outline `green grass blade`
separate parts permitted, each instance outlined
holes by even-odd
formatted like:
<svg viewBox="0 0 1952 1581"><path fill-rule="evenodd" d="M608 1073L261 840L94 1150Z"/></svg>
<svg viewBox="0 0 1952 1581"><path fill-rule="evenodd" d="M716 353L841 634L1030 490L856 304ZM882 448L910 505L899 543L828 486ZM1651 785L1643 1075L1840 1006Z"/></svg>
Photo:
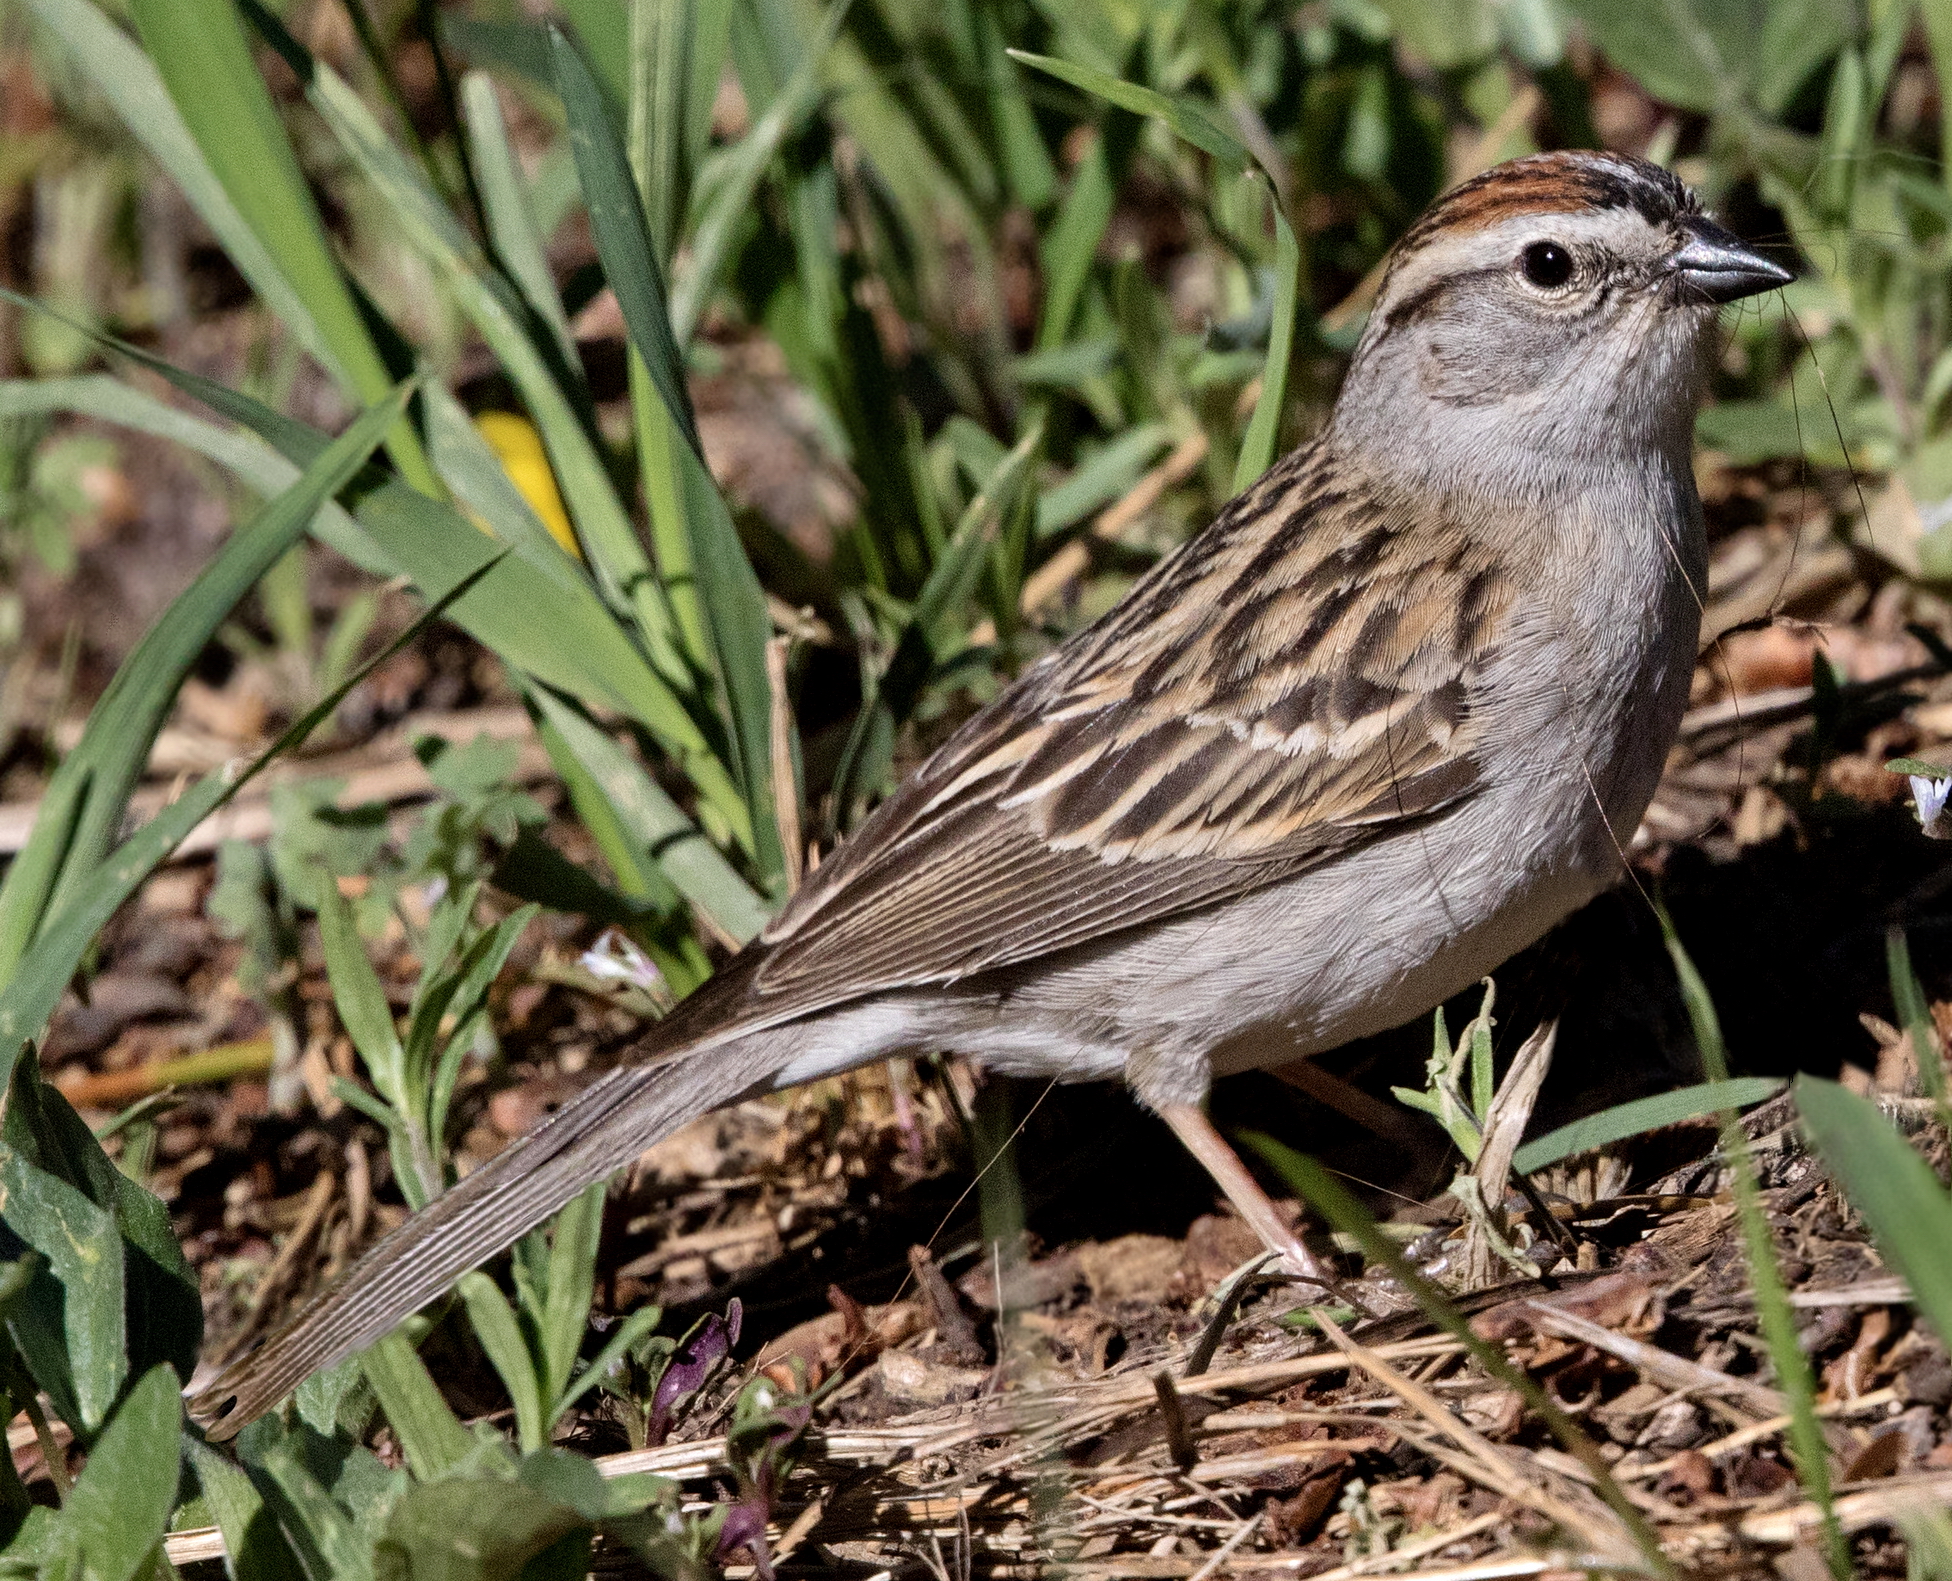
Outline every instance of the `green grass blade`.
<svg viewBox="0 0 1952 1581"><path fill-rule="evenodd" d="M731 244L756 195L761 178L786 139L798 131L818 102L821 69L849 6L842 0L830 8L797 70L719 169L719 179L692 229L689 267L671 291L670 316L672 334L678 347L690 344L697 324L731 260Z"/></svg>
<svg viewBox="0 0 1952 1581"><path fill-rule="evenodd" d="M1303 272L1301 251L1296 235L1282 210L1278 196L1271 185L1267 188L1276 236L1276 282L1270 336L1260 394L1239 454L1233 481L1236 492L1243 491L1267 470L1276 454L1288 380Z"/></svg>
<svg viewBox="0 0 1952 1581"><path fill-rule="evenodd" d="M254 435L217 425L107 374L89 374L69 378L0 381L0 419L61 413L82 415L184 446L225 468L261 498L270 498L297 480L302 470ZM328 501L313 520L313 536L376 578L388 579L400 573L396 565L344 507Z"/></svg>
<svg viewBox="0 0 1952 1581"><path fill-rule="evenodd" d="M1894 924L1886 931L1887 974L1900 1027L1909 1034L1923 1089L1939 1108L1941 1121L1952 1128L1952 1109L1948 1105L1947 1086L1937 1031L1926 995L1912 965L1907 937L1902 927Z"/></svg>
<svg viewBox="0 0 1952 1581"><path fill-rule="evenodd" d="M457 1466L475 1446L474 1440L447 1404L405 1332L395 1331L365 1351L360 1358L362 1367L397 1438L412 1473L423 1481L436 1479Z"/></svg>
<svg viewBox="0 0 1952 1581"><path fill-rule="evenodd" d="M675 647L669 614L654 574L592 434L558 380L552 357L530 336L525 306L509 282L490 266L472 240L343 79L308 54L268 17L260 23L294 64L310 100L399 221L401 238L431 263L515 383L541 435L579 537L613 608L635 621L644 646L667 686L689 706L690 675Z"/></svg>
<svg viewBox="0 0 1952 1581"><path fill-rule="evenodd" d="M673 885L730 937L742 943L757 935L769 919L770 909L661 788L624 750L580 711L542 687L532 689L532 699L599 788L643 859L656 863Z"/></svg>
<svg viewBox="0 0 1952 1581"><path fill-rule="evenodd" d="M72 899L48 920L0 994L0 1090L5 1088L23 1044L45 1026L91 944L111 917L204 818L225 804L266 767L303 739L335 710L350 690L486 577L486 567L431 606L398 637L301 717L239 776L216 770L192 786L127 840L78 887Z"/></svg>
<svg viewBox="0 0 1952 1581"><path fill-rule="evenodd" d="M1586 1152L1677 1123L1762 1102L1780 1090L1783 1082L1768 1078L1741 1078L1727 1081L1705 1083L1620 1104L1544 1134L1523 1145L1513 1157L1513 1168L1528 1174Z"/></svg>
<svg viewBox="0 0 1952 1581"><path fill-rule="evenodd" d="M672 257L688 179L690 84L695 9L690 0L631 0L629 30L631 88L628 117L629 162L635 177L656 258L667 268Z"/></svg>
<svg viewBox="0 0 1952 1581"><path fill-rule="evenodd" d="M545 1397L553 1403L568 1387L589 1322L601 1232L606 1183L599 1181L571 1200L557 1215L551 1230L547 1269L547 1292L541 1313L531 1315L539 1319Z"/></svg>
<svg viewBox="0 0 1952 1581"><path fill-rule="evenodd" d="M1199 106L1120 79L1110 73L1091 67L1011 48L1006 53L1016 61L1058 79L1128 111L1162 120L1175 134L1205 152L1230 171L1239 172L1254 163L1247 149L1236 139L1216 125Z"/></svg>
<svg viewBox="0 0 1952 1581"><path fill-rule="evenodd" d="M664 284L634 180L609 107L582 56L566 34L557 28L550 33L558 86L569 121L569 134L596 244L608 280L648 372L691 448L702 456L678 344L674 338Z"/></svg>
<svg viewBox="0 0 1952 1581"><path fill-rule="evenodd" d="M350 481L403 411L411 387L402 387L391 399L371 409L322 451L301 479L236 532L185 593L174 600L125 661L92 712L81 740L54 775L33 833L0 887L0 982L7 981L50 913L70 898L107 849L183 680L211 637L260 578L298 539L320 507Z"/></svg>
<svg viewBox="0 0 1952 1581"><path fill-rule="evenodd" d="M629 103L631 54L630 21L627 8L635 0L563 0L563 8L577 37L597 71L616 112L621 113Z"/></svg>
<svg viewBox="0 0 1952 1581"><path fill-rule="evenodd" d="M1317 1162L1270 1137L1246 1132L1241 1139L1263 1156L1332 1227L1355 1240L1370 1263L1382 1267L1411 1294L1424 1314L1457 1339L1486 1373L1519 1394L1539 1414L1561 1445L1591 1471L1595 1489L1620 1519L1652 1574L1670 1578L1676 1574L1650 1524L1620 1486L1597 1448L1559 1404L1526 1371L1510 1362L1502 1349L1481 1337L1440 1287L1412 1264L1344 1185Z"/></svg>
<svg viewBox="0 0 1952 1581"><path fill-rule="evenodd" d="M233 0L132 0L131 10L151 60L220 184L305 304L353 392L366 404L382 399L394 383L327 240L324 227L267 88L251 57L249 43ZM408 481L430 493L439 487L410 427L402 422L389 437L389 449Z"/></svg>
<svg viewBox="0 0 1952 1581"><path fill-rule="evenodd" d="M774 816L770 756L770 692L763 653L772 631L763 592L702 457L661 273L621 142L587 68L565 34L552 33L558 77L599 256L625 318L634 349L689 448L669 450L675 499L686 527L692 565L725 697L735 764L745 792L755 860L770 889L784 883L785 862Z"/></svg>
<svg viewBox="0 0 1952 1581"><path fill-rule="evenodd" d="M1800 1344L1794 1312L1790 1307L1749 1143L1738 1116L1729 1108L1722 1115L1722 1146L1729 1163L1760 1329L1792 1416L1788 1439L1803 1489L1822 1510L1828 1562L1839 1581L1850 1574L1849 1553L1835 1514L1827 1447L1816 1411L1816 1383L1810 1360ZM1705 1073L1713 1083L1729 1081L1725 1046L1713 1000L1677 933L1664 906L1656 900L1655 907L1696 1038Z"/></svg>
<svg viewBox="0 0 1952 1581"><path fill-rule="evenodd" d="M486 1274L476 1271L463 1275L456 1287L466 1306L473 1331L499 1375L516 1411L518 1443L525 1454L545 1448L549 1425L543 1384L514 1311L502 1291Z"/></svg>
<svg viewBox="0 0 1952 1581"><path fill-rule="evenodd" d="M1794 1084L1797 1105L1816 1147L1871 1230L1881 1254L1906 1279L1917 1307L1945 1343L1952 1344L1952 1236L1952 1199L1923 1158L1899 1134L1874 1103L1832 1082L1803 1074Z"/></svg>
<svg viewBox="0 0 1952 1581"><path fill-rule="evenodd" d="M347 377L305 300L294 287L219 180L147 55L90 0L27 0L39 21L63 43L69 63L88 78L138 141L174 181L252 288L307 352L342 384Z"/></svg>
<svg viewBox="0 0 1952 1581"><path fill-rule="evenodd" d="M1102 137L1094 140L1086 157L1074 172L1056 219L1040 240L1040 250L1045 280L1045 300L1035 342L1037 351L1048 352L1065 343L1085 289L1096 254L1112 214L1116 195Z"/></svg>
<svg viewBox="0 0 1952 1581"><path fill-rule="evenodd" d="M1066 479L1042 491L1037 504L1036 533L1040 539L1062 532L1125 494L1173 439L1171 429L1163 423L1149 423L1118 436L1081 462Z"/></svg>
<svg viewBox="0 0 1952 1581"><path fill-rule="evenodd" d="M462 79L461 93L466 129L481 190L489 237L498 260L517 284L527 304L554 337L557 352L565 369L580 367L571 331L546 257L545 244L514 153L493 84L483 72L472 71Z"/></svg>

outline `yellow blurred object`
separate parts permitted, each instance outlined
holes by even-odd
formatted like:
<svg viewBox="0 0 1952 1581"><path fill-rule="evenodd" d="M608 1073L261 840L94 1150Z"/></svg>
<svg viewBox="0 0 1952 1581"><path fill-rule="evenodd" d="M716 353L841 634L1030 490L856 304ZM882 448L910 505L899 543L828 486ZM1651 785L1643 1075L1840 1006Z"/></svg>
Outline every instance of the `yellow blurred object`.
<svg viewBox="0 0 1952 1581"><path fill-rule="evenodd" d="M506 472L547 530L567 551L581 559L581 552L538 431L527 419L514 413L491 411L478 414L474 420L478 432L494 451Z"/></svg>

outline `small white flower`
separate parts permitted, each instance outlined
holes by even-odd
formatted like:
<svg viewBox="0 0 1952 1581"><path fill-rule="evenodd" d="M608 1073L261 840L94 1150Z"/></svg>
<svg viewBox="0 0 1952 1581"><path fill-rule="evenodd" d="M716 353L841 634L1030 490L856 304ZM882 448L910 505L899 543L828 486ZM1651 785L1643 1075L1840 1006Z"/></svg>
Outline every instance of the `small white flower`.
<svg viewBox="0 0 1952 1581"><path fill-rule="evenodd" d="M1936 838L1952 838L1952 828L1943 827L1941 820L1949 797L1952 797L1952 779L1943 779L1914 774L1908 777L1918 817L1924 834Z"/></svg>
<svg viewBox="0 0 1952 1581"><path fill-rule="evenodd" d="M632 940L615 928L607 929L579 959L579 965L591 976L599 980L626 983L656 996L665 990L665 982L658 968Z"/></svg>

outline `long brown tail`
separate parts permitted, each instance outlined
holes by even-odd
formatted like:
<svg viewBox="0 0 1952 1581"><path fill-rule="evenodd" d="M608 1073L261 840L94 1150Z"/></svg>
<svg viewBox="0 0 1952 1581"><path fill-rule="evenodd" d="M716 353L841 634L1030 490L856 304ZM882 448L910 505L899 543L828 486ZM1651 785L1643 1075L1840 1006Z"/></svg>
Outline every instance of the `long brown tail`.
<svg viewBox="0 0 1952 1581"><path fill-rule="evenodd" d="M341 1278L257 1349L232 1364L191 1402L191 1413L216 1437L228 1437L282 1399L312 1372L376 1341L465 1273L547 1218L592 1182L605 1177L684 1124L736 1098L766 1076L774 1062L750 1043L737 1041L609 1072L541 1125L382 1239Z"/></svg>

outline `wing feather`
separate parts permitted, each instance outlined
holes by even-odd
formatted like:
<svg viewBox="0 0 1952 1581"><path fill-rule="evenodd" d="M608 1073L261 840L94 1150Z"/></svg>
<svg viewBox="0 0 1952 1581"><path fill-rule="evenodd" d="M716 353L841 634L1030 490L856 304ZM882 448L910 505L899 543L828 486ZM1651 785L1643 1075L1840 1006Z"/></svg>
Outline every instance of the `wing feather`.
<svg viewBox="0 0 1952 1581"><path fill-rule="evenodd" d="M819 870L763 936L753 1009L774 1020L883 990L952 981L1056 953L1278 882L1404 825L1460 805L1478 784L1480 739L1470 701L1515 603L1482 534L1385 495L1365 479L1329 479L1319 451L1302 451L1274 470L1177 555L1162 563L1113 612L1042 662L959 731Z"/></svg>

